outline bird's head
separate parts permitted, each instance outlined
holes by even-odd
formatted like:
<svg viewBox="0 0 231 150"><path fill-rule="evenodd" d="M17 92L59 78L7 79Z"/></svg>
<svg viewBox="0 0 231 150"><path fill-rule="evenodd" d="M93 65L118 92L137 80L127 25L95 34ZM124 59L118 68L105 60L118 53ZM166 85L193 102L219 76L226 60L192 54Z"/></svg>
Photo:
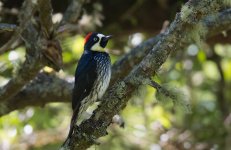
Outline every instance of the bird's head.
<svg viewBox="0 0 231 150"><path fill-rule="evenodd" d="M86 50L99 51L103 51L107 44L109 39L111 39L112 36L111 35L107 35L107 36L100 33L92 32L90 33L85 37L85 41L84 48Z"/></svg>

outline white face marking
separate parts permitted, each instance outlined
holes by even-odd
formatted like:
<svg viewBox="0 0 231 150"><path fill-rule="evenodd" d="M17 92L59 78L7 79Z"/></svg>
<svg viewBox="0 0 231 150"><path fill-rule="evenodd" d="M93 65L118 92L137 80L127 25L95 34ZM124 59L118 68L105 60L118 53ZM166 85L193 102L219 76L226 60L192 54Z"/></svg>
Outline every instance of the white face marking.
<svg viewBox="0 0 231 150"><path fill-rule="evenodd" d="M97 35L99 39L99 41L92 46L91 50L94 51L104 51L104 48L100 46L100 42L102 37L105 37L105 35L101 34L97 34Z"/></svg>

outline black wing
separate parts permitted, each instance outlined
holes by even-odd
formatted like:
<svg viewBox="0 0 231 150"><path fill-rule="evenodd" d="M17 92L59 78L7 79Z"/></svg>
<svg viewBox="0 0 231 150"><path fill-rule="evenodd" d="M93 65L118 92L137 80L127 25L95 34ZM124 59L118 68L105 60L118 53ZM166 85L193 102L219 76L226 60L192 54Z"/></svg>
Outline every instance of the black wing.
<svg viewBox="0 0 231 150"><path fill-rule="evenodd" d="M75 83L72 96L72 109L76 112L78 113L79 110L78 110L81 104L81 102L85 97L89 95L97 78L96 66L96 62L93 57L92 54L84 54L81 58L79 62L78 66L76 70L75 79Z"/></svg>
<svg viewBox="0 0 231 150"><path fill-rule="evenodd" d="M70 128L67 139L66 140L64 143L70 138L72 134L74 129L74 125L78 117L79 109L81 105L81 101L87 96L89 95L97 78L97 74L96 70L97 65L95 59L94 61L93 55L89 53L84 53L86 54L83 54L79 62L78 66L76 70L75 77L75 83L72 95L72 105L73 113L71 121Z"/></svg>

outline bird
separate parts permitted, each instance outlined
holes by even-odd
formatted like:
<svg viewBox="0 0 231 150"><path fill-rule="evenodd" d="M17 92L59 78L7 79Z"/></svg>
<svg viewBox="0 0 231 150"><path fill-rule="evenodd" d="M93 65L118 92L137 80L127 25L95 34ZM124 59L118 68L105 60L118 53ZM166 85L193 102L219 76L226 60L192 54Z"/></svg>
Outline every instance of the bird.
<svg viewBox="0 0 231 150"><path fill-rule="evenodd" d="M72 108L73 112L70 127L69 133L67 139L68 139L72 136L74 128L78 118L83 112L87 110L87 108L95 102L101 99L109 85L110 80L111 76L111 60L109 54L103 49L106 47L109 40L113 36L109 35L105 35L101 33L92 32L87 34L85 38L84 49L83 53L78 63L75 73L75 79L74 86L72 94Z"/></svg>

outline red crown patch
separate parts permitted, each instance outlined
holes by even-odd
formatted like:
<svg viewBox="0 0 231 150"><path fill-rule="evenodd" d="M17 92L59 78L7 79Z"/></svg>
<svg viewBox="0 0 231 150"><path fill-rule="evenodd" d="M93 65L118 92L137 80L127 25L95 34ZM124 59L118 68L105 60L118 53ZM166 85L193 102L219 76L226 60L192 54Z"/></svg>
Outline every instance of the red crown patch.
<svg viewBox="0 0 231 150"><path fill-rule="evenodd" d="M90 32L90 34L89 32L85 38L85 40L84 44L86 44L86 43L89 39L92 34L92 32Z"/></svg>

